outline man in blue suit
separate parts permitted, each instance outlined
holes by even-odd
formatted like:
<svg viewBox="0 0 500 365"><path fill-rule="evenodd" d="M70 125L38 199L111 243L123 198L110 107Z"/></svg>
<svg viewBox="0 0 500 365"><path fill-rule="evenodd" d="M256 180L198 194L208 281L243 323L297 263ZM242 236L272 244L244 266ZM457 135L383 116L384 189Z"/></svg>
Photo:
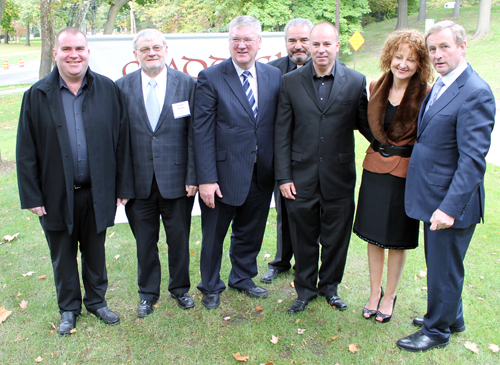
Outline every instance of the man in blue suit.
<svg viewBox="0 0 500 365"><path fill-rule="evenodd" d="M232 20L229 26L229 47L231 58L199 73L195 97L194 139L195 162L201 202L203 236L200 266L202 281L197 287L203 294L202 304L208 309L217 308L220 303L219 295L226 287L220 276L223 242L231 222L232 228L230 255L232 267L228 280L229 287L244 292L251 298L264 298L268 296L267 290L255 285L252 279L258 273L256 259L260 250L265 229L274 184L273 163L273 149L274 127L278 96L281 83L281 73L277 68L254 61L262 43L260 21L250 16L241 16Z"/></svg>
<svg viewBox="0 0 500 365"><path fill-rule="evenodd" d="M461 295L464 277L463 261L476 225L484 216L484 191L483 180L486 167L485 157L489 149L495 114L495 100L490 88L478 75L465 60L466 44L466 35L463 27L451 21L442 21L430 28L426 35L426 42L429 54L436 70L440 75L431 92L424 101L420 110L417 138L410 162L406 184L406 211L409 216L424 221L425 254L427 266L428 300L427 312L423 318L415 318L413 324L424 327L417 332L396 342L397 346L405 351L416 352L445 347L449 342L450 333L465 331Z"/></svg>

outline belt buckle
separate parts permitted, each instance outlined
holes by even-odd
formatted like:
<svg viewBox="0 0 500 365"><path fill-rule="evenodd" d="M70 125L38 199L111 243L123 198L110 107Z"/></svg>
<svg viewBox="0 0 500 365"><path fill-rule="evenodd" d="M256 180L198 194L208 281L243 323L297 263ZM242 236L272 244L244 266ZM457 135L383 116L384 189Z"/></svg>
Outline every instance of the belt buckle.
<svg viewBox="0 0 500 365"><path fill-rule="evenodd" d="M392 156L386 152L385 151L385 147L382 143L379 147L379 152L383 157L387 157L385 158Z"/></svg>

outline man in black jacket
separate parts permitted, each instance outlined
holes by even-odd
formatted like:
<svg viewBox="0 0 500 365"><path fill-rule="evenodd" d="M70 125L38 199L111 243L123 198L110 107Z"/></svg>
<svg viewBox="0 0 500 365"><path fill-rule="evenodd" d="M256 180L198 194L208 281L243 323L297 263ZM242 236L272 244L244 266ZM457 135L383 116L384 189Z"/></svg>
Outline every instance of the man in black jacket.
<svg viewBox="0 0 500 365"><path fill-rule="evenodd" d="M77 259L78 243L81 251L82 276L85 292L83 301L88 311L109 324L119 323L119 317L107 307L105 296L107 288L107 277L104 245L107 227L114 225L115 206L127 203L128 199L134 197L131 157L129 147L128 122L118 89L111 80L88 69L89 52L85 35L77 28L65 28L58 33L53 51L56 62L56 66L48 77L33 85L24 95L19 121L16 153L19 191L22 209L28 209L39 216L50 250L61 320L57 331L62 335L68 334L75 326L76 318L81 312L82 298L80 288Z"/></svg>
<svg viewBox="0 0 500 365"><path fill-rule="evenodd" d="M309 19L296 18L289 21L285 27L285 42L288 55L268 63L281 70L282 75L297 69L309 63L311 56L309 40L310 32L313 27L313 25ZM270 283L277 277L279 273L289 270L291 266L290 262L293 256L293 252L290 234L288 218L285 202L285 198L281 195L278 183L274 190L274 196L277 213L277 238L275 259L268 264L268 269L264 275L260 279L261 282Z"/></svg>

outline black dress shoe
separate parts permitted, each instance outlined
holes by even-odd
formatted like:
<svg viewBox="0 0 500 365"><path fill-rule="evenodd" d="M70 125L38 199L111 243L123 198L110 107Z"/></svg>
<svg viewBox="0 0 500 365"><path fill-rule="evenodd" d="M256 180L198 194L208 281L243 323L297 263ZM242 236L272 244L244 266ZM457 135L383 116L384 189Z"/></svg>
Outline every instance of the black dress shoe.
<svg viewBox="0 0 500 365"><path fill-rule="evenodd" d="M389 316L389 314L383 314L382 312L378 311L377 310L376 317L377 318L383 318L380 320L375 319L377 322L382 323L386 323L390 321L394 312L395 307L396 303L397 295L396 295L393 301L393 305L392 312Z"/></svg>
<svg viewBox="0 0 500 365"><path fill-rule="evenodd" d="M415 317L413 320L412 324L418 327L422 327L424 325L424 321L423 317ZM458 327L450 327L450 332L453 333L457 333L464 332L466 328L465 325L464 326Z"/></svg>
<svg viewBox="0 0 500 365"><path fill-rule="evenodd" d="M370 310L365 307L367 306L365 306L362 311L362 314L363 318L367 319L367 320L371 318L377 314L378 310L379 309L374 310ZM384 294L383 288L381 286L381 291L379 300L377 305L377 309L380 305L380 303Z"/></svg>
<svg viewBox="0 0 500 365"><path fill-rule="evenodd" d="M212 293L210 294L204 294L202 300L202 304L208 309L213 309L218 308L220 304L220 300L219 295L218 293Z"/></svg>
<svg viewBox="0 0 500 365"><path fill-rule="evenodd" d="M68 311L66 312L61 313L61 319L59 325L58 330L57 330L60 335L68 335L73 328L74 330L76 323L76 317L74 313Z"/></svg>
<svg viewBox="0 0 500 365"><path fill-rule="evenodd" d="M245 292L246 295L251 298L255 298L260 299L267 298L269 294L267 290L261 287L257 286L247 289L242 289L230 286L229 285L230 289L234 289L240 292Z"/></svg>
<svg viewBox="0 0 500 365"><path fill-rule="evenodd" d="M306 300L302 300L298 298L291 304L287 312L291 314L295 314L301 312L305 310L308 304L308 301Z"/></svg>
<svg viewBox="0 0 500 365"><path fill-rule="evenodd" d="M153 303L150 301L146 300L142 299L144 300L141 300L137 313L137 317L142 318L143 318L149 315L154 312Z"/></svg>
<svg viewBox="0 0 500 365"><path fill-rule="evenodd" d="M267 283L271 283L280 273L281 272L276 269L269 268L264 274L263 274L260 280L262 282Z"/></svg>
<svg viewBox="0 0 500 365"><path fill-rule="evenodd" d="M407 337L401 339L396 342L396 344L400 349L405 350L411 352L424 352L436 348L442 348L449 344L449 341L443 342L434 341L423 333L420 329L419 331Z"/></svg>
<svg viewBox="0 0 500 365"><path fill-rule="evenodd" d="M331 295L333 296L329 296L325 297L327 302L330 306L334 307L339 310L345 310L349 307L348 306L338 295Z"/></svg>
<svg viewBox="0 0 500 365"><path fill-rule="evenodd" d="M110 324L110 325L114 324L118 324L120 321L120 319L118 315L112 311L106 306L100 308L95 311L89 310L88 311L93 314L97 317L101 319L105 324Z"/></svg>
<svg viewBox="0 0 500 365"><path fill-rule="evenodd" d="M171 297L177 301L177 305L181 308L186 309L191 308L195 306L193 299L189 296L187 292L179 295L173 294L171 292Z"/></svg>

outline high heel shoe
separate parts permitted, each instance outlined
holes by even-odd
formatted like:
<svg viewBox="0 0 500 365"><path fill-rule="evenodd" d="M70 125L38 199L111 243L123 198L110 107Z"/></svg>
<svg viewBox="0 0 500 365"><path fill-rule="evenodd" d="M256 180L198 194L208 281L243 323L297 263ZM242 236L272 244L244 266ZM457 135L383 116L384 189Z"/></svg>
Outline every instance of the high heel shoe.
<svg viewBox="0 0 500 365"><path fill-rule="evenodd" d="M367 320L371 318L376 315L378 311L376 310L370 310L366 308L366 305L363 309L362 314L363 318L367 319ZM379 306L381 301L384 294L383 289L381 286L381 293L379 301L377 305L377 309ZM370 317L366 317L365 314L368 314L369 316Z"/></svg>
<svg viewBox="0 0 500 365"><path fill-rule="evenodd" d="M397 294L394 299L393 304L392 312L390 315L384 314L379 311L378 310L376 314L376 318L379 317L383 319L381 320L374 319L378 322L381 323L386 323L390 321L394 312L395 307L397 298Z"/></svg>

